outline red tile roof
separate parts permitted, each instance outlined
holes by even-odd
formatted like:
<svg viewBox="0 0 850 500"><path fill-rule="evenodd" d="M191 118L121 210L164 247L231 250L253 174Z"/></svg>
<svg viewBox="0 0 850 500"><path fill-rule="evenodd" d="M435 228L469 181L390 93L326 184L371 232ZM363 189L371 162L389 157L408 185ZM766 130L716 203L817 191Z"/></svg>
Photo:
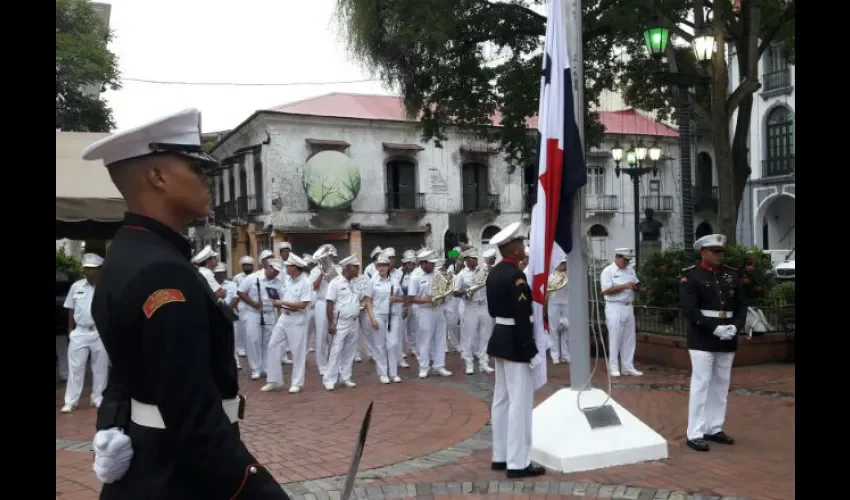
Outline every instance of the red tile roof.
<svg viewBox="0 0 850 500"><path fill-rule="evenodd" d="M402 100L396 96L390 96L344 93L331 93L326 95L305 99L269 109L273 111L290 114L372 120L397 121L411 121L405 115ZM678 137L675 130L642 115L631 108L613 112L600 112L600 120L608 134L661 136ZM532 128L537 128L537 117L530 117L527 125ZM492 118L494 125L499 125L501 116L497 112Z"/></svg>

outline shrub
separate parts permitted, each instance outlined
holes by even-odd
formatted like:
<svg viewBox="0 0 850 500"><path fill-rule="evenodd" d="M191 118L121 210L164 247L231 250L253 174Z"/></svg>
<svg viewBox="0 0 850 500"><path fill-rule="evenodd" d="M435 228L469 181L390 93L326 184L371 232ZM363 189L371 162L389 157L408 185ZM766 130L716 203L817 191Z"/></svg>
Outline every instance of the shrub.
<svg viewBox="0 0 850 500"><path fill-rule="evenodd" d="M64 247L61 247L56 250L56 272L63 272L68 275L72 281L77 281L83 277L81 262L74 257L66 253Z"/></svg>
<svg viewBox="0 0 850 500"><path fill-rule="evenodd" d="M789 282L784 282L777 285L770 291L769 300L779 306L790 305L796 305L795 296L795 282L791 281Z"/></svg>
<svg viewBox="0 0 850 500"><path fill-rule="evenodd" d="M638 272L641 283L638 301L641 305L656 307L677 307L678 299L678 289L682 274L682 269L692 264L687 260L683 249L674 247L657 252L650 256L644 265L640 266ZM775 281L770 255L757 248L736 244L727 246L724 264L738 270L743 293L748 297L754 306L764 306L770 291L774 288Z"/></svg>

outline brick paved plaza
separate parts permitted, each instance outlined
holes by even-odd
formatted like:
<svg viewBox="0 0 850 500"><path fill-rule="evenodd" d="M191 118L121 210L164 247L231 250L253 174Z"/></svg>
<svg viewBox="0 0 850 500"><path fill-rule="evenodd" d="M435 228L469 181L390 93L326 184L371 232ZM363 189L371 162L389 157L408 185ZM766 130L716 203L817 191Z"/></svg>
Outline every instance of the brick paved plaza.
<svg viewBox="0 0 850 500"><path fill-rule="evenodd" d="M358 387L327 392L321 387L314 365L308 362L308 384L300 394L259 392L262 382L243 378L241 386L248 399L247 417L242 426L243 438L254 453L268 467L293 498L315 500L339 497L341 475L345 473L359 425L370 399L375 402L372 424L358 479L357 498L519 497L581 497L659 500L698 498L769 500L795 499L795 367L787 364L736 368L733 374L726 431L738 441L733 447L714 445L709 453L696 453L684 446L687 405L688 372L641 366L647 375L640 378L624 377L615 381L612 397L670 441L669 460L570 474L548 473L538 481L508 482L503 474L490 471L489 403L492 396L492 377L463 375L459 355L453 354L448 357L453 377L417 380L413 369L403 370L403 384L380 385L370 363L356 364L355 377ZM94 432L95 411L89 407L86 389L80 409L69 415L59 414L65 385L56 385L56 497L65 500L96 499L100 486L91 469L93 458L90 442ZM569 366L550 366L550 383L536 394L538 403L569 382ZM593 380L598 387L605 388L605 370L601 363Z"/></svg>

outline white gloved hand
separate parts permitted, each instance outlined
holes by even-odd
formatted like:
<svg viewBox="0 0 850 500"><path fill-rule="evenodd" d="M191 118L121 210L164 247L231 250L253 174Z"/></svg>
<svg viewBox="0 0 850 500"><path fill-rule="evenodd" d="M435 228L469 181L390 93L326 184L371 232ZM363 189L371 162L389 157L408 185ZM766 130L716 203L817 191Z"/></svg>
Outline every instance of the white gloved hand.
<svg viewBox="0 0 850 500"><path fill-rule="evenodd" d="M560 320L560 325L564 330L568 330L569 328L569 322L568 318L564 316Z"/></svg>
<svg viewBox="0 0 850 500"><path fill-rule="evenodd" d="M132 444L130 438L117 428L111 428L96 433L93 443L95 454L94 471L98 479L104 483L110 483L120 480L126 473L130 466L133 456Z"/></svg>
<svg viewBox="0 0 850 500"><path fill-rule="evenodd" d="M732 336L736 335L738 331L736 326L734 325L726 325L727 329Z"/></svg>
<svg viewBox="0 0 850 500"><path fill-rule="evenodd" d="M530 368L533 369L537 366L541 364L541 356L538 354L533 357L529 363Z"/></svg>
<svg viewBox="0 0 850 500"><path fill-rule="evenodd" d="M713 334L722 340L724 340L724 338L727 334L727 330L725 325L719 325L714 329Z"/></svg>

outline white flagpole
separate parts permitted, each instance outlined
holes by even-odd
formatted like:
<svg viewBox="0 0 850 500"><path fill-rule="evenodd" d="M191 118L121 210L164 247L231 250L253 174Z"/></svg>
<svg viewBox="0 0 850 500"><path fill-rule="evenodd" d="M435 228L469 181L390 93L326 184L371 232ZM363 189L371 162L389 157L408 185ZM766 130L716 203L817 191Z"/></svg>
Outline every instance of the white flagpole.
<svg viewBox="0 0 850 500"><path fill-rule="evenodd" d="M568 312L569 316L570 354L570 381L572 390L581 390L589 380L591 371L590 348L588 267L588 257L585 252L585 199L586 185L578 191L573 204L572 225L572 235L573 247L567 258L568 293L569 299ZM563 0L562 4L565 35L568 46L575 118L581 140L582 155L584 158L584 92L582 22L581 0Z"/></svg>

